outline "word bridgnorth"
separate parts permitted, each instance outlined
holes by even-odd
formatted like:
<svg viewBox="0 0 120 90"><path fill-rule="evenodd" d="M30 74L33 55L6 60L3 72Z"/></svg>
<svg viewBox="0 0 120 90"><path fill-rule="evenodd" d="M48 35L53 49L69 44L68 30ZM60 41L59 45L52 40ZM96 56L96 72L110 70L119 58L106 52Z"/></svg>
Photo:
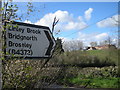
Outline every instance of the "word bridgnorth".
<svg viewBox="0 0 120 90"><path fill-rule="evenodd" d="M23 28L19 28L19 26L12 26L7 29L10 31L15 31L23 33L25 32L25 29ZM40 34L41 34L41 32L38 28L37 30L29 28L26 28L27 33Z"/></svg>
<svg viewBox="0 0 120 90"><path fill-rule="evenodd" d="M8 33L8 38L11 39L17 39L22 41L25 40L37 41L37 37L33 36L27 36L23 35L25 36L18 34L16 34Z"/></svg>

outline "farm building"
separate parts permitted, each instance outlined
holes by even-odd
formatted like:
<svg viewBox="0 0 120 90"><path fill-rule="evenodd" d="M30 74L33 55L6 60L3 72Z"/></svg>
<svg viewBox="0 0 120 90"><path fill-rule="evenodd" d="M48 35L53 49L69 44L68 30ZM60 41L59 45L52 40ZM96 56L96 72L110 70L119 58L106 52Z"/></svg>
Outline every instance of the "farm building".
<svg viewBox="0 0 120 90"><path fill-rule="evenodd" d="M93 47L87 47L86 51L87 50L101 50L105 49L114 48L116 49L116 46L115 45L111 45L107 44L109 45L105 45Z"/></svg>

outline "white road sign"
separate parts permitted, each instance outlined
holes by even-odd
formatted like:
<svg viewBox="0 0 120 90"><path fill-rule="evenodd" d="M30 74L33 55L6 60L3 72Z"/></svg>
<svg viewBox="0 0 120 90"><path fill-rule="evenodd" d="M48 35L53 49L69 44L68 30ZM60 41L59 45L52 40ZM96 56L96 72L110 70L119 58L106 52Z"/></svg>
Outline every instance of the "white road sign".
<svg viewBox="0 0 120 90"><path fill-rule="evenodd" d="M21 57L35 57L39 58L43 57L43 58L47 57L51 57L53 51L55 46L55 40L49 28L50 27L41 26L30 24L23 23L19 22L13 22L11 23L6 23L6 47L7 47L5 52L6 52L10 53L6 56L10 56L12 54L17 55Z"/></svg>

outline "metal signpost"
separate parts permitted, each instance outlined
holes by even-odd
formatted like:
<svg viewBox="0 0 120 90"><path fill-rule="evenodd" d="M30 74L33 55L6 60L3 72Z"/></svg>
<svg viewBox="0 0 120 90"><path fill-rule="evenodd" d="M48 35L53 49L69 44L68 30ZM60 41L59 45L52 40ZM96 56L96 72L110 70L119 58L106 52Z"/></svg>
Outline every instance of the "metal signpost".
<svg viewBox="0 0 120 90"><path fill-rule="evenodd" d="M6 48L5 52L10 54L6 54L7 57L11 56L12 54L17 55L17 57L34 58L47 58L52 56L52 53L54 49L55 45L55 40L49 28L50 27L41 26L30 24L23 23L19 22L14 22L10 23L7 22L5 23L6 27Z"/></svg>

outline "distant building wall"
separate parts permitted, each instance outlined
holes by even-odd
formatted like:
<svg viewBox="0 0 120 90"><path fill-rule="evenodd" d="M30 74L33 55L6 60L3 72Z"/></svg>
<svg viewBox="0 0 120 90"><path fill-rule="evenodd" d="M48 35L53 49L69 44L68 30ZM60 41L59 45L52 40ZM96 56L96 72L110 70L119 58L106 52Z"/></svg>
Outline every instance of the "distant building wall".
<svg viewBox="0 0 120 90"><path fill-rule="evenodd" d="M90 47L89 47L85 50L100 50L112 48L117 49L115 45L102 45L102 46Z"/></svg>
<svg viewBox="0 0 120 90"><path fill-rule="evenodd" d="M114 45L102 45L104 46L100 46L94 47L99 50L104 49L115 48L116 50L116 46Z"/></svg>

